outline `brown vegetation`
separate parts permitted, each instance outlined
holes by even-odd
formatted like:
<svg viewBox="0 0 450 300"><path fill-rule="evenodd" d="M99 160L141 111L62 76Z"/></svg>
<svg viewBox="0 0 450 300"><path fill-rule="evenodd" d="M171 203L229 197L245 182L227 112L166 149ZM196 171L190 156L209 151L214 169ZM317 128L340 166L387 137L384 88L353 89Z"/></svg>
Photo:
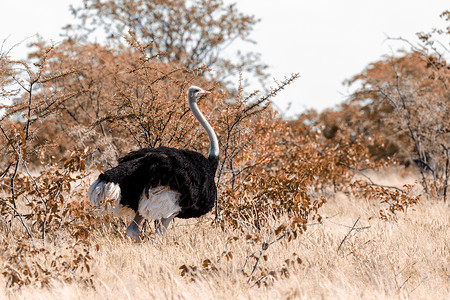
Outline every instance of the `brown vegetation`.
<svg viewBox="0 0 450 300"><path fill-rule="evenodd" d="M48 45L43 41L34 42L29 62L15 61L3 54L0 59L0 96L8 101L1 105L0 130L0 265L6 292L26 293L37 288L47 288L51 293L66 284L85 296L101 290L112 297L127 294L128 283L120 291L111 285L117 279L132 278L131 289L141 280L153 286L165 281L158 290L171 296L195 295L194 286L210 291L214 285L234 289L238 287L255 296L274 287L289 286L293 296L303 294L292 286L307 277L309 270L317 271L318 257L304 258L309 249L315 249L336 262L330 271L347 262L364 269L363 276L380 271L369 284L376 295L411 295L425 279L415 267L424 258L421 253L410 262L386 260L373 241L380 243L394 242L388 236L391 227L403 228L406 219L399 219L398 211L408 212L419 202L420 194L411 182L403 186L376 182L366 173L392 164L391 156L411 157L415 155L431 169L434 180L430 185L427 172L421 170L424 194L446 198L449 169L448 140L448 93L448 67L442 59L429 66L423 63L434 57L416 51L403 57L380 62L353 80L365 80L367 85L337 111L309 112L290 122L281 120L271 106L271 99L299 76L294 73L264 95L255 92L245 96L242 81L236 92L228 93L229 84L210 75L208 66L200 63L204 56L215 60L207 63L219 65L219 49L226 39L246 37L255 19L240 15L232 6L224 7L221 1L204 2L205 10L197 13L217 15L226 11L239 21L212 19L194 24L200 34L212 25L222 29L224 36L207 36L208 45L198 54L192 48L193 39L176 35L177 31L152 31L129 22L148 5L162 5L169 15L150 15L163 25L168 19L182 22L176 26L191 23L173 6L187 1L136 1L132 10L127 10L128 1L85 1L85 8L76 10L83 22L94 20L92 13L102 8L101 24L112 22L120 29L133 29L126 34L121 31L124 42L107 46L80 40L75 34L58 45ZM190 84L198 85L212 92L199 103L218 135L222 154L217 175L219 195L215 211L200 220L177 224L169 236L162 239L153 236L148 224L144 232L148 239L141 244L133 244L123 236L123 220L109 216L100 217L87 203L86 191L93 174L115 164L118 157L138 148L164 146L193 149L200 152L206 149L206 138L188 111L185 95ZM334 218L329 208L338 209L337 194L346 196L341 205L364 205L370 212L363 215L364 222L373 219L377 226L362 244L356 241L357 233L373 227L359 227L360 218L355 218L337 246L336 233L326 233L325 225ZM314 225L324 232L305 248L306 230ZM432 266L430 271L433 286L447 279ZM377 78L393 65L405 71L392 77ZM381 278L391 270L394 279L384 293ZM389 130L397 136L395 149L387 147ZM383 114L383 118L363 118L368 110ZM423 117L412 118L411 109L419 109ZM371 103L362 106L363 96L370 95ZM436 121L436 126L430 127L425 115ZM442 217L437 226L444 229L448 226ZM323 272L331 283L336 283L335 277ZM411 99L434 101L432 106ZM367 91L368 85L380 89ZM430 116L430 107L437 107ZM435 77L430 79L430 67ZM434 211L434 206L424 206Z"/></svg>
<svg viewBox="0 0 450 300"><path fill-rule="evenodd" d="M262 253L254 280L247 282L262 245L276 240L268 232L260 233L260 242L233 228L221 229L211 225L211 217L200 221L176 220L164 238L151 242L136 243L123 236L123 227L116 229L114 224L105 223L103 229L90 235L92 244L90 270L95 289L86 288L85 284L65 283L54 279L46 289L34 285L26 286L13 292L5 287L5 279L0 279L0 294L6 294L9 299L73 299L88 298L93 299L116 298L155 299L180 298L212 299L249 299L308 299L322 297L326 299L446 299L449 293L448 268L449 253L448 208L446 204L434 201L422 203L395 222L387 222L374 217L380 206L337 193L320 209L324 219L322 223L308 222L306 232L298 238L290 242L282 240L271 245ZM401 184L414 182L414 177L405 182L402 174L391 171L373 179L381 183ZM269 225L276 227L276 223L272 221ZM38 255L43 260L43 254Z"/></svg>
<svg viewBox="0 0 450 300"><path fill-rule="evenodd" d="M449 27L442 29L435 29L430 33L419 33L419 43L414 44L401 39L405 44L411 46L411 52L401 51L396 55L390 55L368 66L364 71L347 81L347 84L359 86L358 90L344 103L334 110L327 110L319 115L312 114L308 120L322 129L325 136L332 140L338 132L345 135L351 135L369 150L372 160L395 158L398 162L408 165L414 164L418 167L422 185L427 195L440 198L445 201L449 198L450 158L450 67L448 63L450 52L445 42L450 36ZM450 22L450 14L447 10L440 16Z"/></svg>

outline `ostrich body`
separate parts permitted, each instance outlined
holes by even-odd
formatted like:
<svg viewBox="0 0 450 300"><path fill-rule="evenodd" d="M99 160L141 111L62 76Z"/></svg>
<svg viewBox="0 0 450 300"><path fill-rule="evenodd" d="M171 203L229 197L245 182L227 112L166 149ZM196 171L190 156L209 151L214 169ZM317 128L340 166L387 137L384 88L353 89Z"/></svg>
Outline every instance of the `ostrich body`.
<svg viewBox="0 0 450 300"><path fill-rule="evenodd" d="M153 148L146 148L131 152L119 159L117 166L99 175L98 179L90 186L88 193L91 205L98 206L106 199L112 199L112 212L117 215L127 215L134 214L134 219L127 229L127 234L138 240L140 232L139 227L143 219L155 220L157 233L164 233L170 222L175 216L181 218L192 218L201 216L209 212L213 208L217 195L217 190L214 178L217 169L219 157L219 150L218 141L215 133L210 125L198 108L196 100L199 96L209 93L198 87L192 86L188 90L188 100L191 111L203 127L208 135L210 142L210 150L208 158L197 152L186 150L165 147Z"/></svg>

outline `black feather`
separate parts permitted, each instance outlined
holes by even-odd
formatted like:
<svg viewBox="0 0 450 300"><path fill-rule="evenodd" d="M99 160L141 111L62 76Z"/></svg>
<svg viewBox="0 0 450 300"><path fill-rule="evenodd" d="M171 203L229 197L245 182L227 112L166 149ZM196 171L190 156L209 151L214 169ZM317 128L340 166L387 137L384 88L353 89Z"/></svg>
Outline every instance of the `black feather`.
<svg viewBox="0 0 450 300"><path fill-rule="evenodd" d="M182 208L177 217L182 218L187 218L198 217L205 214L210 211L213 207L217 197L217 190L214 178L218 164L218 157L212 157L206 158L202 154L188 150L183 150L165 147L157 148L146 148L131 152L125 156L119 159L119 164L115 167L99 175L99 179L106 182L113 182L119 184L121 191L121 204L137 211L140 198L143 193L147 193L149 189L159 186L167 186L171 189L180 193L181 197L178 204Z"/></svg>

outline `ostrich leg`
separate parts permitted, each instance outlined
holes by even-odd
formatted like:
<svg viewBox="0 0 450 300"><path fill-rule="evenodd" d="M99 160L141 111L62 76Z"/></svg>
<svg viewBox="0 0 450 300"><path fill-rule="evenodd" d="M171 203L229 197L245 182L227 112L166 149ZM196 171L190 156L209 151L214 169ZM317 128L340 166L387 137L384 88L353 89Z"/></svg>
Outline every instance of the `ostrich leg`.
<svg viewBox="0 0 450 300"><path fill-rule="evenodd" d="M128 227L126 231L127 235L133 238L134 239L139 241L140 239L139 234L140 236L140 231L139 226L140 228L140 223L142 222L143 218L139 213L140 212L136 212L136 214L133 220Z"/></svg>
<svg viewBox="0 0 450 300"><path fill-rule="evenodd" d="M176 212L175 214L173 214L167 218L161 218L161 220L155 220L155 233L159 235L164 235L170 223L174 218L176 216Z"/></svg>

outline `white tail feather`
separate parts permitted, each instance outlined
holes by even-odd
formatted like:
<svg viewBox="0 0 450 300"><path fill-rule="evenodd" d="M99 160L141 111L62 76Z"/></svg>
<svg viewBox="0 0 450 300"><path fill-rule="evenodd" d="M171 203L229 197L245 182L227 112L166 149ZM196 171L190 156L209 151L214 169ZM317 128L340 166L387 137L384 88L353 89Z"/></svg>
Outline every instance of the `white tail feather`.
<svg viewBox="0 0 450 300"><path fill-rule="evenodd" d="M88 192L89 200L91 205L95 206L99 206L101 202L107 199L114 199L114 204L118 204L120 200L120 189L119 185L111 182L105 182L98 179L90 186Z"/></svg>
<svg viewBox="0 0 450 300"><path fill-rule="evenodd" d="M107 211L112 213L117 216L133 216L134 214L133 210L120 204L121 194L120 186L118 184L111 182L105 182L98 179L90 186L88 192L89 200L91 205L100 208L101 211ZM114 201L110 202L104 202L109 199Z"/></svg>

